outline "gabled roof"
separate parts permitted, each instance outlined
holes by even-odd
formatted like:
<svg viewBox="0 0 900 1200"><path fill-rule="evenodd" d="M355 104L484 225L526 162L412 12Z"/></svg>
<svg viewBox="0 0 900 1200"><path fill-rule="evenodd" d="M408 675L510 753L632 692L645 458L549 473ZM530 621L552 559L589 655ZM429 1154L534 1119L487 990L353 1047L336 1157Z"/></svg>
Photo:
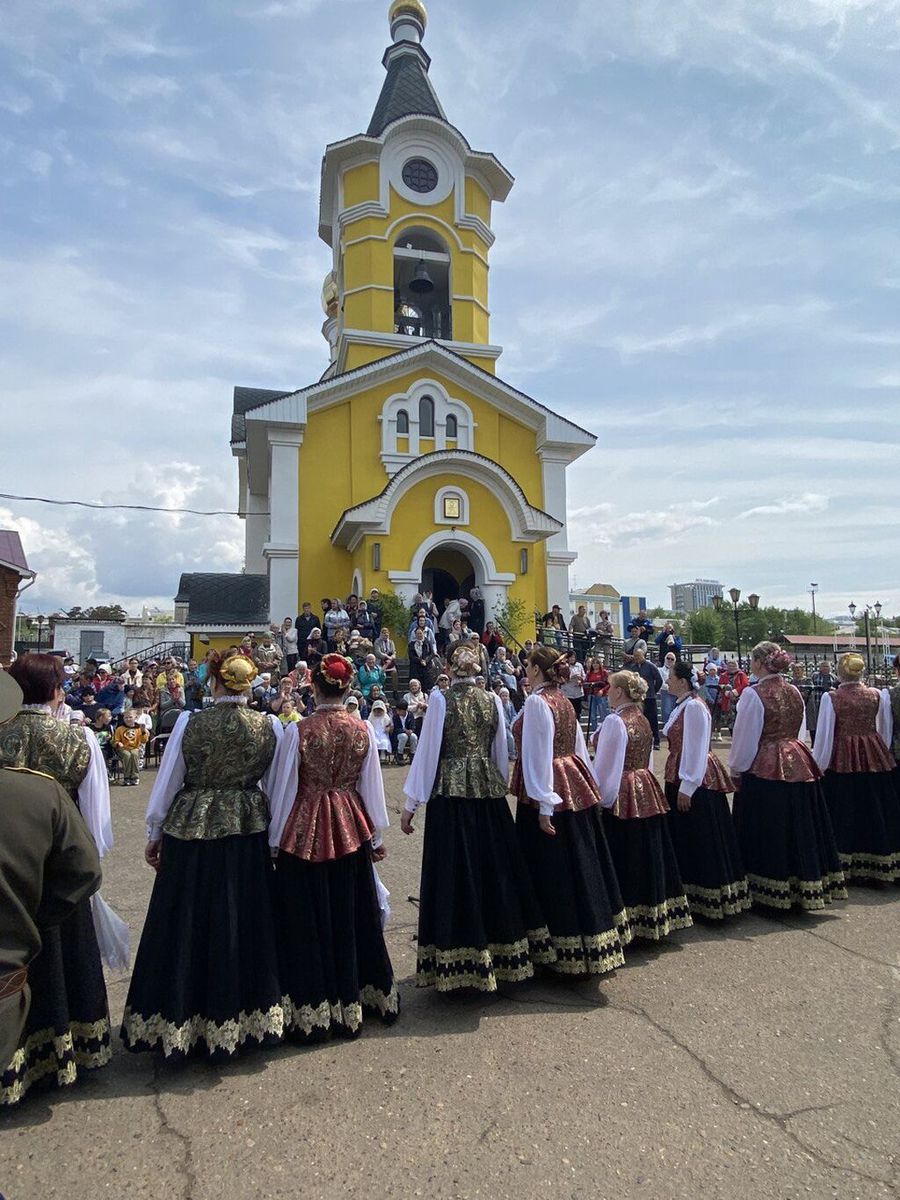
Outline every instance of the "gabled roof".
<svg viewBox="0 0 900 1200"><path fill-rule="evenodd" d="M245 410L244 416L252 412L262 415L261 410L270 404L272 420L290 423L297 421L289 415L290 410L303 410L305 423L305 407L325 407L330 396L336 402L365 380L380 381L420 367L431 366L464 380L467 384L490 399L511 401L522 414L531 414L531 424L539 425L538 418L549 418L548 441L583 446L582 454L596 442L596 436L545 406L441 343L429 338L414 346L290 393L264 400Z"/></svg>
<svg viewBox="0 0 900 1200"><path fill-rule="evenodd" d="M247 574L203 573L186 573L181 575L175 604L189 604L186 624L190 626L223 625L243 629L268 626L269 584L267 576Z"/></svg>
<svg viewBox="0 0 900 1200"><path fill-rule="evenodd" d="M0 530L0 565L16 572L22 576L34 578L35 574L28 566L19 533L13 530Z"/></svg>
<svg viewBox="0 0 900 1200"><path fill-rule="evenodd" d="M390 49L385 57L387 75L366 134L370 137L379 137L391 123L403 117L413 115L424 115L446 120L445 114L428 75L429 57L420 46L409 42L399 43Z"/></svg>
<svg viewBox="0 0 900 1200"><path fill-rule="evenodd" d="M594 584L581 594L586 595L607 596L620 597L621 593L616 589L610 585L602 584Z"/></svg>
<svg viewBox="0 0 900 1200"><path fill-rule="evenodd" d="M264 403L284 397L288 392L257 388L235 387L231 431L231 443L245 441L246 431L244 416L247 411Z"/></svg>

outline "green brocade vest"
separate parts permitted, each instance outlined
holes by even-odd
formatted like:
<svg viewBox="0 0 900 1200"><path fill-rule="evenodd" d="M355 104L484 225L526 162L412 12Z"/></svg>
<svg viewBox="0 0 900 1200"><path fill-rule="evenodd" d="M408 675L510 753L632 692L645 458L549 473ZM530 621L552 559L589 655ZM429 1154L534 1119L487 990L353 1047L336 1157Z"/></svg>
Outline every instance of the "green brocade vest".
<svg viewBox="0 0 900 1200"><path fill-rule="evenodd" d="M431 796L467 798L504 798L507 792L507 782L501 775L491 757L491 749L498 725L499 717L493 695L472 684L455 684L445 694L446 710L440 756Z"/></svg>
<svg viewBox="0 0 900 1200"><path fill-rule="evenodd" d="M0 767L23 767L49 775L60 783L74 798L89 769L91 754L84 732L42 712L22 711L10 721L0 726Z"/></svg>
<svg viewBox="0 0 900 1200"><path fill-rule="evenodd" d="M171 806L163 827L165 834L184 840L208 840L264 832L268 826L267 798L257 785L271 764L276 748L276 736L268 717L238 704L222 703L196 713L189 718L181 746L185 767L185 779Z"/></svg>

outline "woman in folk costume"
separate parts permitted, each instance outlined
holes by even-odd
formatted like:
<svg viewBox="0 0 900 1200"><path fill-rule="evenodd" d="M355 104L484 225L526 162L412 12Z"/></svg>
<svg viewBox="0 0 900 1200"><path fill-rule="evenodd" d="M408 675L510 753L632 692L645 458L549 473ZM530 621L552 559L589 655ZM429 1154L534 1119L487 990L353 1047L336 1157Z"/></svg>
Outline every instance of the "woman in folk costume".
<svg viewBox="0 0 900 1200"><path fill-rule="evenodd" d="M727 796L734 788L721 762L710 750L712 722L709 707L694 687L692 665L685 662L675 662L670 668L667 687L676 705L662 732L668 738L669 750L665 768L665 792L670 811L668 822L684 887L693 915L716 919L738 914L751 908L750 896Z"/></svg>
<svg viewBox="0 0 900 1200"><path fill-rule="evenodd" d="M270 894L271 861L268 843L270 797L286 749L280 720L247 708L256 667L249 657L234 650L210 658L209 677L214 706L180 716L166 747L147 811L148 841L144 857L157 873L131 980L121 1033L128 1050L156 1050L169 1060L194 1055L224 1061L249 1048L282 1040L284 1022Z"/></svg>
<svg viewBox="0 0 900 1200"><path fill-rule="evenodd" d="M550 647L542 646L533 650L526 661L526 678L532 691L512 727L517 752L511 788L518 801L516 823L520 845L534 882L556 954L551 970L572 975L602 974L624 964L623 946L632 940L620 891L603 828L600 793L591 772L589 756L575 708L559 686L560 670L567 660Z"/></svg>
<svg viewBox="0 0 900 1200"><path fill-rule="evenodd" d="M682 883L666 817L669 808L661 787L652 770L653 732L642 710L648 684L632 671L620 671L610 677L610 712L597 735L593 772L606 808L604 826L633 937L656 941L693 923Z"/></svg>
<svg viewBox="0 0 900 1200"><path fill-rule="evenodd" d="M802 738L805 725L804 702L799 692L781 673L790 665L790 656L775 643L764 641L753 649L750 662L758 684L744 689L737 706L729 766L738 788L733 803L733 818L754 905L780 910L795 906L814 911L848 896L821 783L821 772Z"/></svg>
<svg viewBox="0 0 900 1200"><path fill-rule="evenodd" d="M0 1064L0 1107L17 1104L34 1084L43 1082L62 1087L74 1083L82 1071L101 1067L111 1059L110 1030L106 990L90 898L85 898L59 926L47 931L40 953L28 970L32 1001L20 1047L9 1064ZM0 766L23 767L51 776L72 796L102 857L112 846L108 778L101 748L92 732L65 724L51 716L51 707L61 699L64 674L61 658L47 654L26 653L8 669L23 691L24 702L19 714L0 728Z"/></svg>
<svg viewBox="0 0 900 1200"><path fill-rule="evenodd" d="M892 743L892 718L889 693L862 684L866 662L858 653L844 654L838 663L839 690L825 693L821 701L813 756L824 774L823 787L846 881L863 884L881 881L900 882L900 801L893 776L895 763L889 748Z"/></svg>
<svg viewBox="0 0 900 1200"><path fill-rule="evenodd" d="M315 713L285 734L288 751L279 781L269 841L277 862L273 882L286 1034L294 1040L321 1040L333 1034L350 1037L360 1034L364 1014L372 1014L391 1024L399 1013L399 998L384 938L374 862L386 857L381 838L388 821L377 743L372 726L347 711L344 701L353 678L353 663L338 654L328 654L313 668L312 677L316 701Z"/></svg>
<svg viewBox="0 0 900 1200"><path fill-rule="evenodd" d="M493 993L500 982L517 982L533 976L535 963L554 963L556 956L521 849L507 800L508 756L505 724L499 697L474 685L482 667L478 646L463 642L450 655L451 688L432 692L414 760L404 789L407 799L401 825L405 834L414 833L414 816L419 807L428 804L423 850L418 937L417 986L433 986L442 993L465 987Z"/></svg>

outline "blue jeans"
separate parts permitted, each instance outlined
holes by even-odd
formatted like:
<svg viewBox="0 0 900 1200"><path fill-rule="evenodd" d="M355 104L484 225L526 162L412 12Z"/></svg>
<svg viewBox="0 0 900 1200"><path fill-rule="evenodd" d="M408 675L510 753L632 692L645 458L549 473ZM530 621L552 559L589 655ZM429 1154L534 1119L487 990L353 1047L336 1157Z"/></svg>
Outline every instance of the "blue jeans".
<svg viewBox="0 0 900 1200"><path fill-rule="evenodd" d="M661 715L663 727L667 722L676 705L677 701L676 697L669 694L668 691L663 690L660 694Z"/></svg>
<svg viewBox="0 0 900 1200"><path fill-rule="evenodd" d="M608 698L605 696L593 696L590 697L588 730L590 734L598 727L609 714L609 709Z"/></svg>

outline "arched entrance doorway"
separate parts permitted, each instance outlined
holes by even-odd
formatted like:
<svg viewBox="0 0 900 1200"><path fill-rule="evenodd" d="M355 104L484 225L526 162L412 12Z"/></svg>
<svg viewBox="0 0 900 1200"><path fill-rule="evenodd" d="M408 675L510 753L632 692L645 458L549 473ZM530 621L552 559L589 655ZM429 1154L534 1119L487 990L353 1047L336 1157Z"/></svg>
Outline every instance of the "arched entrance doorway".
<svg viewBox="0 0 900 1200"><path fill-rule="evenodd" d="M453 547L439 546L430 552L425 559L422 572L422 584L424 589L431 591L439 612L443 611L445 600L466 597L475 585L475 565L465 553Z"/></svg>

